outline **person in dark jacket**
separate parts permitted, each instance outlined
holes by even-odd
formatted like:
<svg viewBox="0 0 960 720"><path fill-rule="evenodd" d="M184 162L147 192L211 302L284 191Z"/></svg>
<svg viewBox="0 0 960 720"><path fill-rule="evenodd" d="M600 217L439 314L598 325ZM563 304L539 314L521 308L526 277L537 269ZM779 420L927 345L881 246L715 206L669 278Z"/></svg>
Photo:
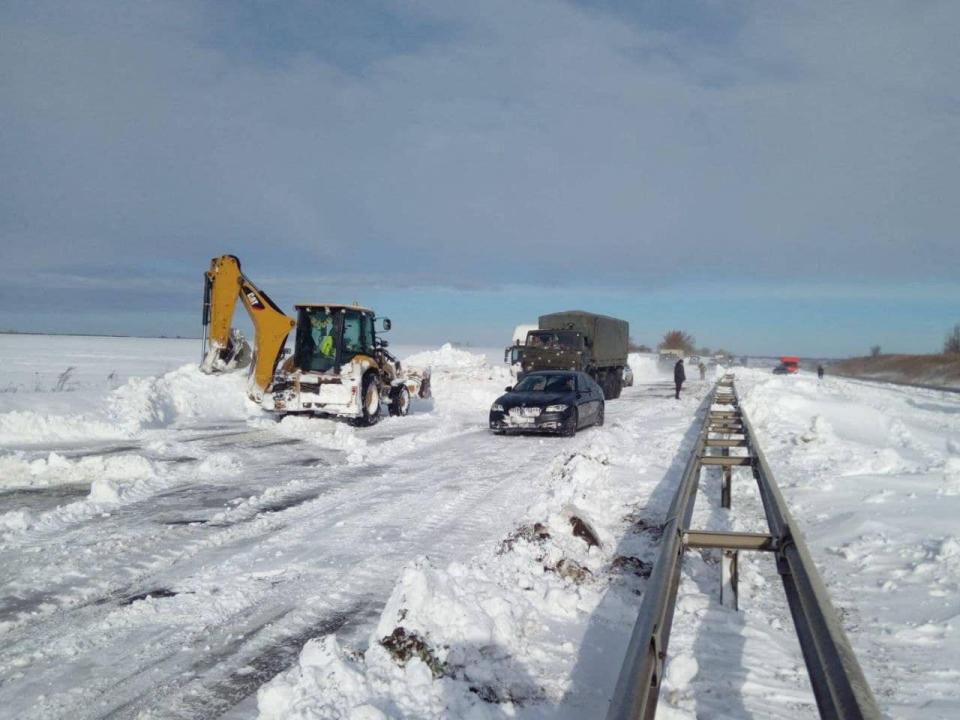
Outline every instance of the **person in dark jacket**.
<svg viewBox="0 0 960 720"><path fill-rule="evenodd" d="M818 379L822 380L824 376L824 369L822 365L818 365L817 371Z"/></svg>
<svg viewBox="0 0 960 720"><path fill-rule="evenodd" d="M674 378L676 389L676 399L680 399L680 393L682 385L686 378L683 359L681 357L674 366Z"/></svg>

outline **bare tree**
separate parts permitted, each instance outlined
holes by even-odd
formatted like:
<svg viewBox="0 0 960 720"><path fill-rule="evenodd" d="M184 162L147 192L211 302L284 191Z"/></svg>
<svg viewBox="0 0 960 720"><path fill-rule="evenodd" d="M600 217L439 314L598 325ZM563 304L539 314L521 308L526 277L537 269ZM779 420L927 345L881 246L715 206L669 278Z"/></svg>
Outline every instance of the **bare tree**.
<svg viewBox="0 0 960 720"><path fill-rule="evenodd" d="M943 350L944 354L960 354L960 324L956 324L953 328L947 335L944 344Z"/></svg>
<svg viewBox="0 0 960 720"><path fill-rule="evenodd" d="M676 349L684 351L687 354L693 354L695 350L695 338L690 334L681 330L671 330L664 334L662 341L658 344L658 349Z"/></svg>
<svg viewBox="0 0 960 720"><path fill-rule="evenodd" d="M879 357L882 351L880 345L875 345L870 347L870 357Z"/></svg>
<svg viewBox="0 0 960 720"><path fill-rule="evenodd" d="M634 339L630 338L628 342L628 349L630 352L647 353L651 352L651 348L643 343L637 343Z"/></svg>

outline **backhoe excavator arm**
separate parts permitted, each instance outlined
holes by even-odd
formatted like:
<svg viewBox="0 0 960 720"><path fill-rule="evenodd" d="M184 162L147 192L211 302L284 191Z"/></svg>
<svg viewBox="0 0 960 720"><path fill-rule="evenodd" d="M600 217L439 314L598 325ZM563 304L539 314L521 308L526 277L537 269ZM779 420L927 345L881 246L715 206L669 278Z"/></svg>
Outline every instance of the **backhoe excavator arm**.
<svg viewBox="0 0 960 720"><path fill-rule="evenodd" d="M224 367L222 360L231 343L231 325L237 298L241 300L254 326L254 355L250 377L250 397L258 401L271 382L285 341L296 322L281 311L274 302L242 273L239 260L234 255L225 255L211 260L210 268L205 274L205 285L203 322L205 333L205 351L201 369L209 373L223 371Z"/></svg>

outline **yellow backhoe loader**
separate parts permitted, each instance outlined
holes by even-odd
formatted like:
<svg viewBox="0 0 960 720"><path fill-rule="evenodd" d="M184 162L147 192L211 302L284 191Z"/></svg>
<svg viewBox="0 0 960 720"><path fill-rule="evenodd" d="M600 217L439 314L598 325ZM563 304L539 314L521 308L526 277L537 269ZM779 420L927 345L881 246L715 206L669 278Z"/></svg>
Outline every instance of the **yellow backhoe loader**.
<svg viewBox="0 0 960 720"><path fill-rule="evenodd" d="M247 393L266 410L277 415L304 414L347 417L360 425L372 425L378 421L381 409L385 404L391 415L402 416L409 412L411 397L430 398L430 369L408 370L387 350L388 342L377 337L377 333L389 331L391 324L389 318L377 318L373 310L355 305L325 303L296 305L297 321L282 312L270 298L242 273L239 260L230 254L213 259L205 277L203 324L204 328L204 355L200 368L207 373L223 372L243 367L249 354L245 340L231 325L237 298L242 302L254 326L254 347ZM281 363L288 334L296 327L293 353Z"/></svg>

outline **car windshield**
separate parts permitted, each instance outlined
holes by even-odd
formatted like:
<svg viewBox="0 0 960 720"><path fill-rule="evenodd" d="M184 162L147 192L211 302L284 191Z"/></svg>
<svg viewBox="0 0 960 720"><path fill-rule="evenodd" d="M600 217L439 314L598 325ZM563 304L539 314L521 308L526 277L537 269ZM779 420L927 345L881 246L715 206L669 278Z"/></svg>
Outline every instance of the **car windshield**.
<svg viewBox="0 0 960 720"><path fill-rule="evenodd" d="M528 375L514 387L514 391L519 392L571 392L575 390L575 380L573 375Z"/></svg>

